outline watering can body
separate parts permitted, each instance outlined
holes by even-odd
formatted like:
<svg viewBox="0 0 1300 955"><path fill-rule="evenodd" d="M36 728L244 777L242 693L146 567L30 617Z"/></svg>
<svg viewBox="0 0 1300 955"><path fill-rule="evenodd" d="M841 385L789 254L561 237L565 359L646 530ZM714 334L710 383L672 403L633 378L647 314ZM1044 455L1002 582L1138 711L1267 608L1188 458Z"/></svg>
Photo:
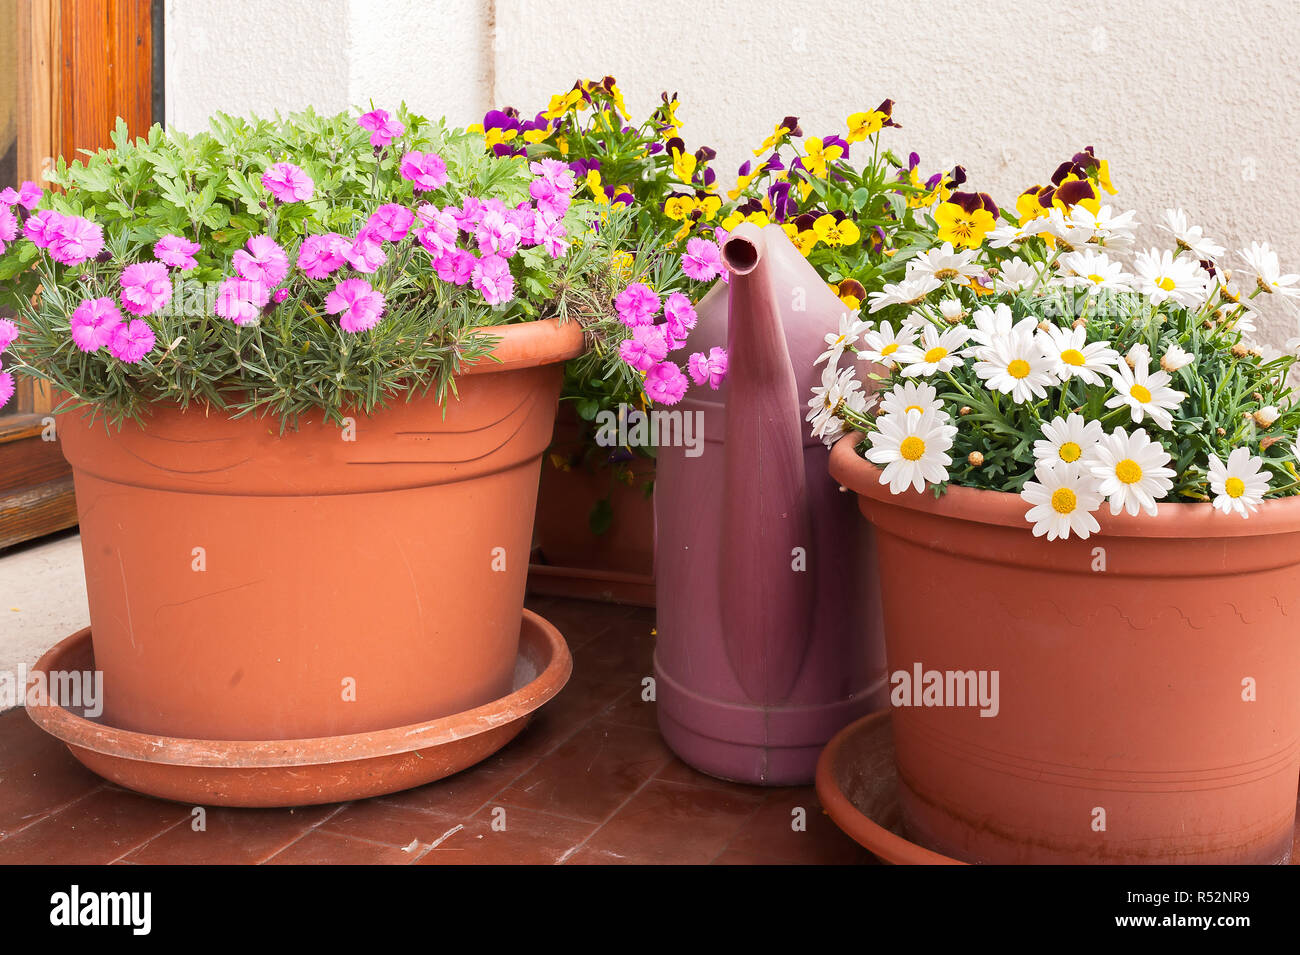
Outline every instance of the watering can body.
<svg viewBox="0 0 1300 955"><path fill-rule="evenodd" d="M729 352L728 378L716 392L697 386L678 407L702 426L703 442L694 447L664 446L658 449L656 490L658 630L655 657L656 695L661 732L671 748L689 765L720 778L765 785L806 784L812 780L818 755L831 736L849 722L886 704L887 686L872 527L858 518L853 495L842 493L827 471L827 450L804 425L805 402L822 371L813 361L825 347L825 334L837 331L845 308L779 228L742 224L724 241L723 257L731 276L704 297L686 350L693 353L725 344Z"/></svg>

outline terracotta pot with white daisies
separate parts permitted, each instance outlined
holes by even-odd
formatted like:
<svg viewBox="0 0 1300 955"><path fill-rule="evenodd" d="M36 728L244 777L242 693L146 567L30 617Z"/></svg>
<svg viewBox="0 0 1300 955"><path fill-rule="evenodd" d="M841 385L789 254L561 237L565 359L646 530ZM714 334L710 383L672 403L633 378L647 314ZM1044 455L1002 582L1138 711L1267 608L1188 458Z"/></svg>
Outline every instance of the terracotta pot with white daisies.
<svg viewBox="0 0 1300 955"><path fill-rule="evenodd" d="M1061 183L1088 184L1077 203L1034 192L994 229L914 256L908 273L943 274L941 286L916 305L879 308L881 323L858 321L851 345L812 400L814 430L834 446L829 467L877 529L901 812L910 839L965 861L996 863L1276 863L1290 858L1300 766L1300 645L1293 626L1300 607L1300 493L1295 443L1300 414L1286 381L1296 356L1267 357L1247 340L1258 298L1300 294L1266 245L1246 250L1249 298L1232 286L1222 250L1176 210L1165 217L1178 248L1125 258L1134 218L1098 204L1105 177L1087 152L1076 155ZM877 378L882 363L888 374L869 398L858 381L859 361Z"/></svg>

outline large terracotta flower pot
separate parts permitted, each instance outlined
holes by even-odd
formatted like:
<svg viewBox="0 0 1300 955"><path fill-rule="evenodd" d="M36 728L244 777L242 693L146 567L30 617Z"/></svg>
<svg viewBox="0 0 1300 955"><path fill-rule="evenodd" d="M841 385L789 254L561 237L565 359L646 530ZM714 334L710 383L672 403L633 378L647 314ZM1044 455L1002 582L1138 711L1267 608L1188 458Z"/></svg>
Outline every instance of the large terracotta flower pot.
<svg viewBox="0 0 1300 955"><path fill-rule="evenodd" d="M941 497L911 491L894 497L854 447L861 436L849 435L834 446L830 473L859 496L860 509L877 530L888 664L891 675L939 672L973 671L997 674L996 715L981 716L993 707L955 705L957 681L930 706L922 689L895 682L893 721L901 814L910 838L931 850L965 861L997 863L1277 863L1287 860L1292 846L1300 752L1300 498L1268 502L1248 520L1215 512L1208 504L1161 504L1158 517L1098 514L1102 531L1088 539L1049 542L1031 536L1022 499L1013 494L950 486Z"/></svg>
<svg viewBox="0 0 1300 955"><path fill-rule="evenodd" d="M309 415L297 430L281 434L277 421L157 405L142 427L129 423L119 432L76 412L60 416L58 436L74 470L96 664L104 675L104 722L117 729L191 739L262 740L336 736L409 725L469 710L510 693L517 650L540 459L551 437L563 362L582 351L582 332L577 323L548 321L502 327L494 358L472 366L458 380L459 397L441 403L433 394L402 400L345 430Z"/></svg>

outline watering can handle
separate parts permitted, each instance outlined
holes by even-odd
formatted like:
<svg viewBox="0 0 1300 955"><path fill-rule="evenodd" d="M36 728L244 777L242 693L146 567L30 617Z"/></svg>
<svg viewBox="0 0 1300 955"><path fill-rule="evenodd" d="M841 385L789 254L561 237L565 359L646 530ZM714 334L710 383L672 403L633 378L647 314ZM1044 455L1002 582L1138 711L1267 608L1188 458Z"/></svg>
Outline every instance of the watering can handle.
<svg viewBox="0 0 1300 955"><path fill-rule="evenodd" d="M728 330L729 361L724 472L727 490L721 520L719 579L724 639L735 676L754 701L778 703L787 697L796 682L813 628L813 574L807 567L806 556L813 548L804 458L802 405L783 327L780 295L795 292L777 288L764 232L744 222L724 242L721 254L730 274Z"/></svg>

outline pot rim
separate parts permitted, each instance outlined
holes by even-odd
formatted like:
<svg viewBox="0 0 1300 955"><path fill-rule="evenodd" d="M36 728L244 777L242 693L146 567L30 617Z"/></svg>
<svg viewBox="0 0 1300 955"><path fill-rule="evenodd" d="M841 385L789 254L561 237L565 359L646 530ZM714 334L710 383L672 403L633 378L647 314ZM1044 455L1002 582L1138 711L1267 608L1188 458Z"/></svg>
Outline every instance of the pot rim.
<svg viewBox="0 0 1300 955"><path fill-rule="evenodd" d="M117 728L80 716L66 708L48 701L27 707L28 716L44 731L70 746L121 759L179 766L239 769L259 769L349 762L425 750L430 747L455 742L523 719L554 697L566 684L572 672L572 656L562 635L548 620L525 608L521 618L521 643L530 637L547 650L546 663L532 680L497 699L462 712L414 724L337 736L262 740L203 740L159 735ZM56 644L42 655L30 672L47 673L77 641L91 641L91 628L87 627Z"/></svg>
<svg viewBox="0 0 1300 955"><path fill-rule="evenodd" d="M973 488L951 484L938 499L930 491L918 492L912 487L897 496L878 481L883 470L856 453L856 447L866 436L854 430L838 440L830 451L829 472L840 484L867 500L951 519L992 526L1030 529L1025 517L1026 505L1018 494ZM1111 514L1104 507L1095 514L1101 529L1092 536L1181 539L1256 537L1300 532L1300 496L1266 501L1249 519L1219 511L1208 502L1160 502L1158 515Z"/></svg>
<svg viewBox="0 0 1300 955"><path fill-rule="evenodd" d="M557 317L509 325L489 326L477 330L497 337L498 341L491 354L463 367L457 375L473 375L500 371L530 368L569 360L581 354L586 346L583 326L575 319L562 320Z"/></svg>

